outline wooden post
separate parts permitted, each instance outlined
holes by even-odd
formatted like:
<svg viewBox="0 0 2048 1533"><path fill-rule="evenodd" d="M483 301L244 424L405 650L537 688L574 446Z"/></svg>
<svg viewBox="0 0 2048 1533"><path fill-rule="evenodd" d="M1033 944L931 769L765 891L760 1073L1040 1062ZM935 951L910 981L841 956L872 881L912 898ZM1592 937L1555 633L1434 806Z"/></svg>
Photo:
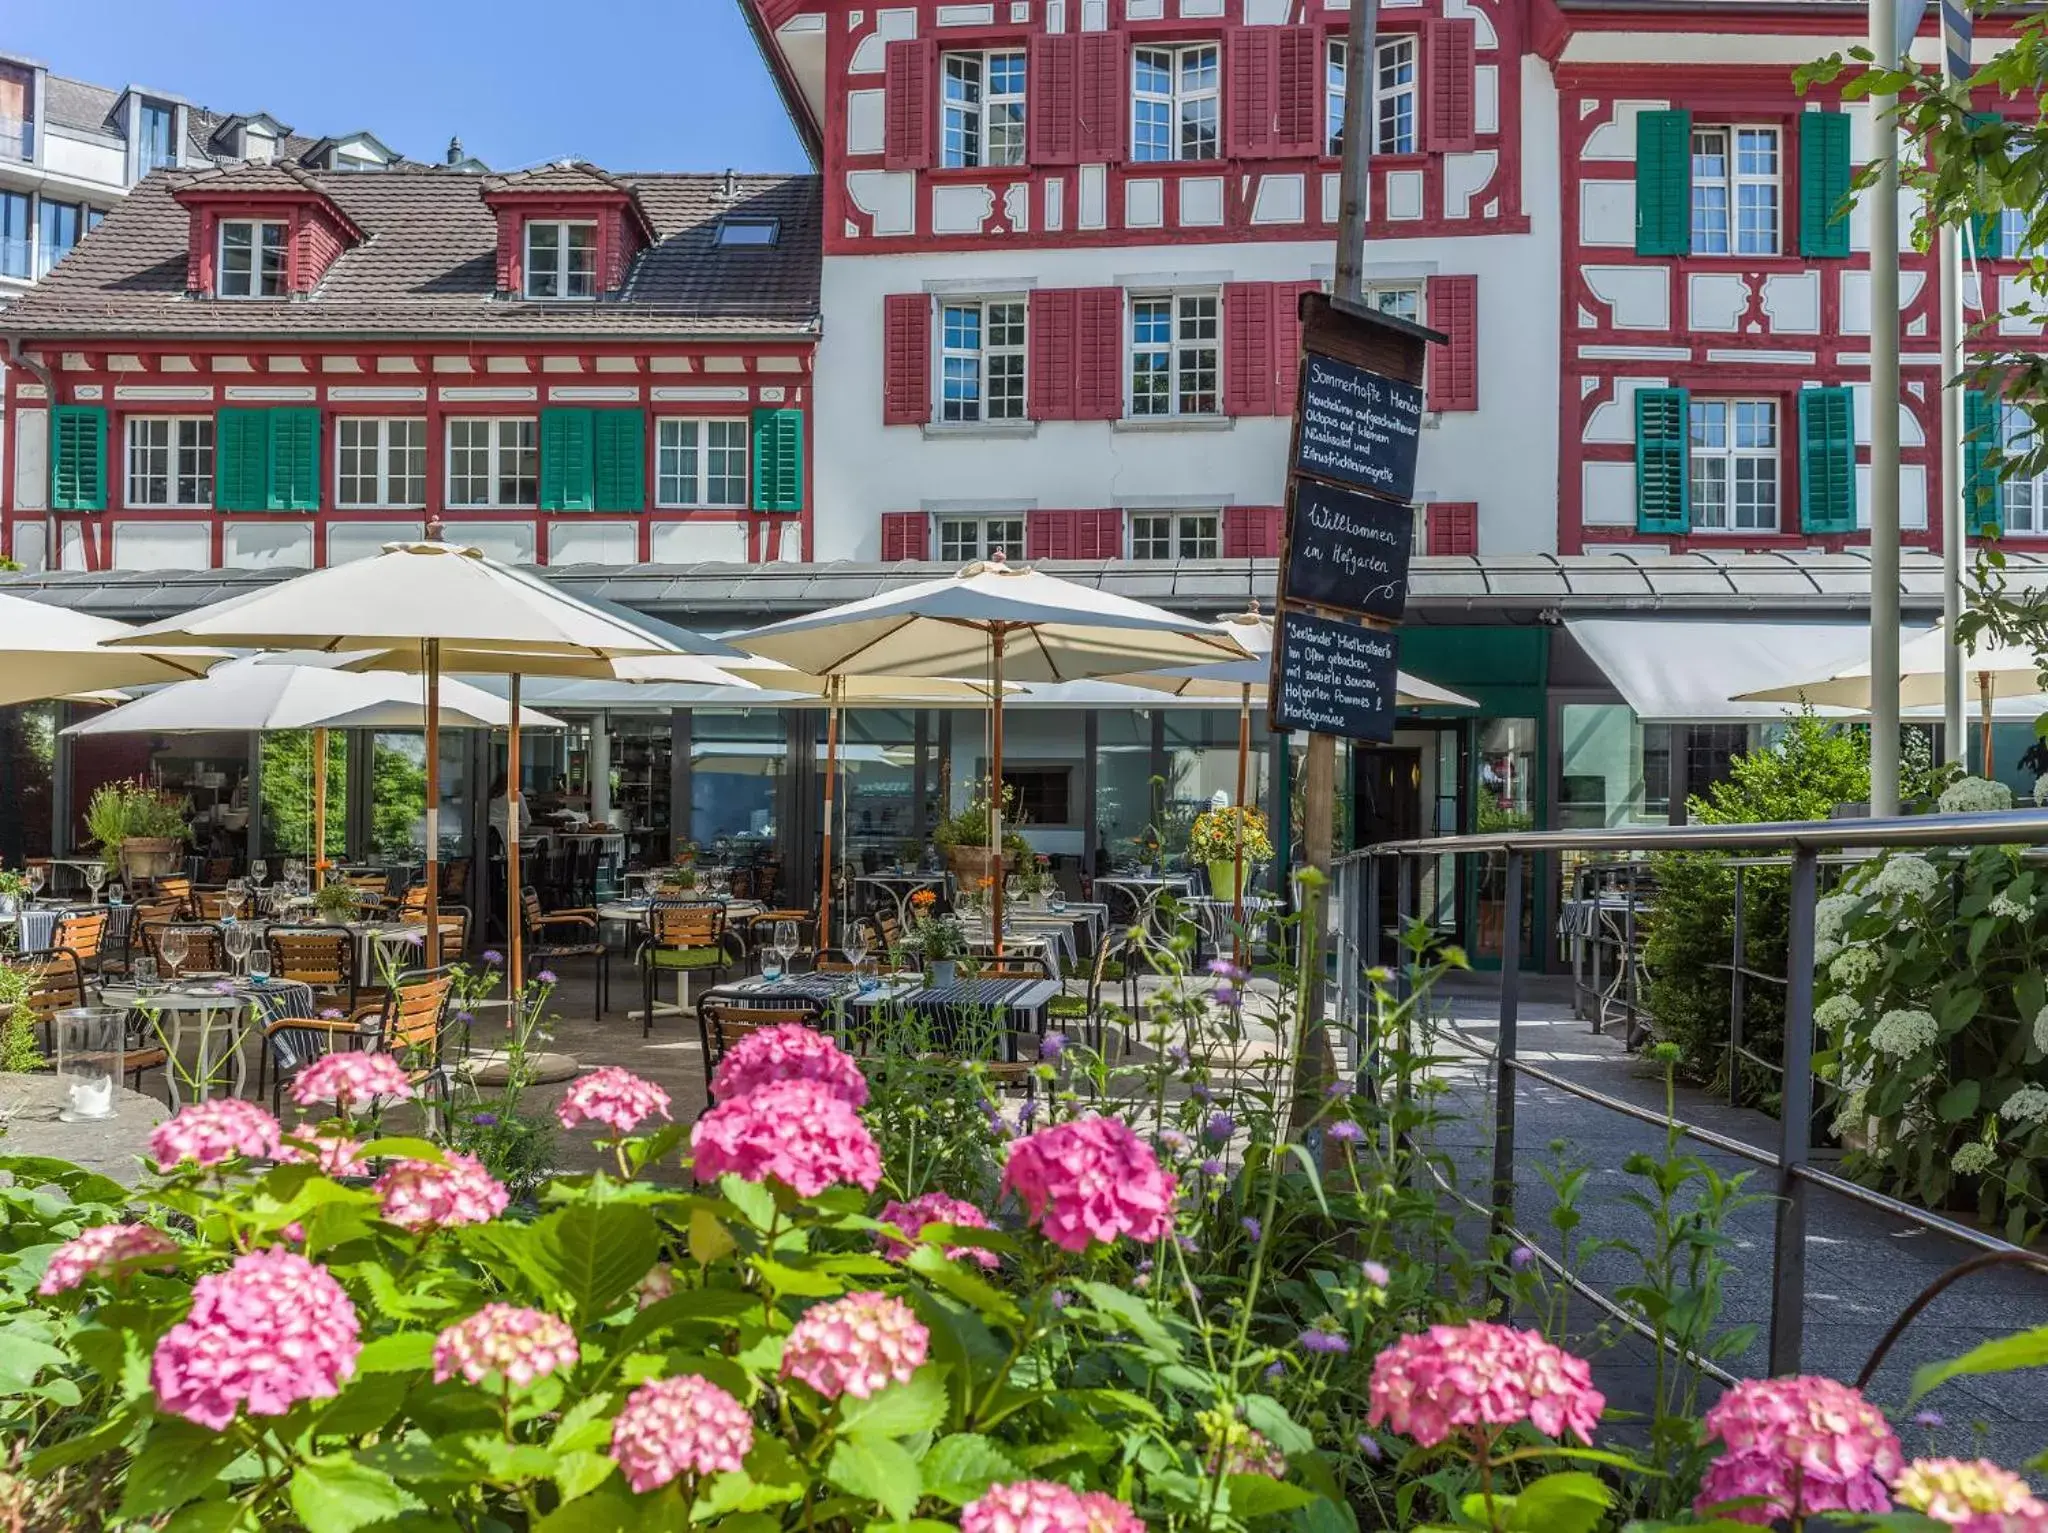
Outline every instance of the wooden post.
<svg viewBox="0 0 2048 1533"><path fill-rule="evenodd" d="M440 961L438 824L440 788L439 744L440 738L438 702L439 698L440 639L431 638L424 641L425 699L427 712L425 728L426 775L425 838L425 909L426 929L423 952L426 968L437 967Z"/></svg>
<svg viewBox="0 0 2048 1533"><path fill-rule="evenodd" d="M835 675L827 678L826 696L828 716L826 772L823 795L822 879L820 887L818 945L819 955L831 945L831 906L834 877L834 813L835 807L841 679Z"/></svg>
<svg viewBox="0 0 2048 1533"><path fill-rule="evenodd" d="M1994 778L1993 733L1993 681L1991 672L1981 671L1979 675L1980 727L1982 766L1982 775L1987 779Z"/></svg>
<svg viewBox="0 0 2048 1533"><path fill-rule="evenodd" d="M1244 818L1248 807L1246 803L1250 742L1251 687L1248 683L1241 686L1238 743L1235 830L1235 872L1233 918L1234 961L1241 967L1245 967L1246 947L1243 936L1245 918L1244 899L1245 870L1244 857Z"/></svg>
<svg viewBox="0 0 2048 1533"><path fill-rule="evenodd" d="M1004 866L1002 860L1002 828L1003 690L1004 630L999 623L991 630L991 766L989 824L990 845L993 949L995 958L1003 957Z"/></svg>
<svg viewBox="0 0 2048 1533"><path fill-rule="evenodd" d="M312 732L313 766L313 861L311 888L316 894L324 885L327 865L326 852L326 835L328 730L324 727L316 727Z"/></svg>
<svg viewBox="0 0 2048 1533"><path fill-rule="evenodd" d="M510 674L508 689L508 747L506 800L507 814L506 845L507 983L512 1005L507 1018L508 1030L517 1026L519 997L523 989L523 903L519 793L521 758L521 677L517 672Z"/></svg>

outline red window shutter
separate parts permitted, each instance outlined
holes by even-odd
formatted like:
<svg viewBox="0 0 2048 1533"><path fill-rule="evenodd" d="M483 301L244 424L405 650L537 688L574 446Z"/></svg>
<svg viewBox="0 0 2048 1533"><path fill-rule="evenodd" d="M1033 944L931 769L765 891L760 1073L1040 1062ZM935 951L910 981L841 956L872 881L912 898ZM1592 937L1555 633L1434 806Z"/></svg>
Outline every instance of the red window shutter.
<svg viewBox="0 0 2048 1533"><path fill-rule="evenodd" d="M886 295L884 302L884 425L921 425L930 420L931 338L931 302L924 293Z"/></svg>
<svg viewBox="0 0 2048 1533"><path fill-rule="evenodd" d="M883 514L881 518L882 559L886 562L911 560L922 561L929 559L929 519L924 512L895 512Z"/></svg>
<svg viewBox="0 0 2048 1533"><path fill-rule="evenodd" d="M1233 416L1262 416L1275 414L1274 283L1231 283L1224 287L1224 413Z"/></svg>
<svg viewBox="0 0 2048 1533"><path fill-rule="evenodd" d="M1324 60L1325 38L1320 29L1312 26L1289 26L1279 29L1276 42L1275 119L1275 152L1280 155L1322 155L1325 150L1325 81Z"/></svg>
<svg viewBox="0 0 2048 1533"><path fill-rule="evenodd" d="M1432 346L1426 382L1428 408L1440 411L1477 411L1477 277L1473 275L1430 276L1425 293L1428 325L1450 337L1445 344Z"/></svg>
<svg viewBox="0 0 2048 1533"><path fill-rule="evenodd" d="M1123 556L1122 512L1115 509L1075 512L1077 524L1075 557L1081 559L1117 559Z"/></svg>
<svg viewBox="0 0 2048 1533"><path fill-rule="evenodd" d="M1223 509L1222 536L1222 553L1225 558L1274 558L1278 556L1283 513L1283 508L1230 506Z"/></svg>
<svg viewBox="0 0 2048 1533"><path fill-rule="evenodd" d="M1071 288L1033 291L1029 299L1029 412L1034 420L1069 420L1075 418L1077 292Z"/></svg>
<svg viewBox="0 0 2048 1533"><path fill-rule="evenodd" d="M1122 289L1111 287L1076 290L1075 415L1077 419L1117 419L1123 412L1124 321Z"/></svg>
<svg viewBox="0 0 2048 1533"><path fill-rule="evenodd" d="M1062 165L1076 163L1078 100L1079 37L1074 34L1047 34L1031 37L1028 47L1028 98L1027 155L1033 165Z"/></svg>
<svg viewBox="0 0 2048 1533"><path fill-rule="evenodd" d="M523 219L520 214L508 209L498 212L497 271L497 285L500 292L519 293L523 288Z"/></svg>
<svg viewBox="0 0 2048 1533"><path fill-rule="evenodd" d="M1126 127L1130 111L1129 70L1124 35L1112 32L1082 33L1079 51L1079 117L1076 155L1082 163L1118 163L1125 158Z"/></svg>
<svg viewBox="0 0 2048 1533"><path fill-rule="evenodd" d="M933 102L937 64L936 43L928 38L892 41L887 48L885 82L884 164L890 170L912 170L924 168L934 163L933 142L935 128Z"/></svg>
<svg viewBox="0 0 2048 1533"><path fill-rule="evenodd" d="M1306 292L1321 290L1319 283L1277 283L1272 285L1274 321L1274 414L1291 415L1295 408L1299 385L1303 328L1300 310L1301 297Z"/></svg>
<svg viewBox="0 0 2048 1533"><path fill-rule="evenodd" d="M1429 555L1476 555L1478 551L1477 503L1436 502L1424 508L1427 551Z"/></svg>
<svg viewBox="0 0 2048 1533"><path fill-rule="evenodd" d="M1030 560L1070 560L1075 558L1075 520L1079 513L1062 510L1037 510L1026 513L1026 558Z"/></svg>
<svg viewBox="0 0 2048 1533"><path fill-rule="evenodd" d="M1277 28L1266 26L1236 26L1226 30L1224 45L1227 73L1225 92L1227 113L1225 153L1234 158L1266 158L1275 151L1275 64Z"/></svg>
<svg viewBox="0 0 2048 1533"><path fill-rule="evenodd" d="M1424 149L1432 151L1470 150L1475 144L1476 48L1474 25L1470 20L1438 19L1424 25L1423 48L1426 90L1424 108Z"/></svg>

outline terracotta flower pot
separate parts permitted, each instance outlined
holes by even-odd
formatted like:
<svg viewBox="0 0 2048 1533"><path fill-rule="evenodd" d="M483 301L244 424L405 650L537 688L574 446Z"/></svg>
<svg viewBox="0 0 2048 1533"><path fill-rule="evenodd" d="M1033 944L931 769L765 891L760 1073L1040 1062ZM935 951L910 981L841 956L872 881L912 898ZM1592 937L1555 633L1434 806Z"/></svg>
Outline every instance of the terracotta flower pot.
<svg viewBox="0 0 2048 1533"><path fill-rule="evenodd" d="M178 839L167 837L128 837L121 842L118 855L124 880L132 889L140 880L161 878L177 871L181 863L182 844Z"/></svg>

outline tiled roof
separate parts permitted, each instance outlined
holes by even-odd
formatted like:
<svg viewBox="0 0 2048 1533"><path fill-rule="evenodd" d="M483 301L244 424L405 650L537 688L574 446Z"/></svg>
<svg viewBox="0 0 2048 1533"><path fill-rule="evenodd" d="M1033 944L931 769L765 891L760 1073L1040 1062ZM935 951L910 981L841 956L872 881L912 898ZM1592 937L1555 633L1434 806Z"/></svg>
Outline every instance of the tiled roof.
<svg viewBox="0 0 2048 1533"><path fill-rule="evenodd" d="M405 167L373 172L320 172L266 165L222 171L159 171L146 178L39 286L4 313L0 330L27 337L404 336L436 337L705 336L800 336L815 333L820 298L820 187L816 177L635 174L609 179L635 195L658 241L635 258L621 292L590 303L533 303L495 293L497 220L482 198L485 178L436 167ZM260 302L192 297L186 292L189 215L174 194L190 186L242 184L244 178L317 188L363 230L366 240L338 257L311 298ZM772 249L718 246L717 221L727 215L780 220L780 239Z"/></svg>
<svg viewBox="0 0 2048 1533"><path fill-rule="evenodd" d="M116 129L109 120L121 96L121 91L52 74L46 76L44 110L46 118L52 123L94 132L110 132Z"/></svg>

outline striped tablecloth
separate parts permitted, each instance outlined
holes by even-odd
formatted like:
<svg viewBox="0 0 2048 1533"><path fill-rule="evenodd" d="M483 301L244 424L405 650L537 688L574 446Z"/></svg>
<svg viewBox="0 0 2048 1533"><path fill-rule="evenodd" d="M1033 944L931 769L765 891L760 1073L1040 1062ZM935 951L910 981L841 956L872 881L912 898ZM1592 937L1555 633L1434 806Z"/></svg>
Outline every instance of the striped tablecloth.
<svg viewBox="0 0 2048 1533"><path fill-rule="evenodd" d="M1046 1008L1063 987L1056 981L1024 977L962 978L945 984L931 984L853 998L851 1005L868 1019L880 1020L893 1012L912 1016L929 1025L937 1048L962 1052L962 1040L978 1040L991 1033L999 1035L1002 1058L1016 1060L1018 1035L1041 1032ZM970 1052L983 1053L979 1042Z"/></svg>
<svg viewBox="0 0 2048 1533"><path fill-rule="evenodd" d="M17 919L19 950L24 953L44 950L52 946L58 921L73 910L82 911L92 907L78 906L46 905L22 910ZM127 904L101 906L108 918L102 946L119 948L125 941L134 907Z"/></svg>

